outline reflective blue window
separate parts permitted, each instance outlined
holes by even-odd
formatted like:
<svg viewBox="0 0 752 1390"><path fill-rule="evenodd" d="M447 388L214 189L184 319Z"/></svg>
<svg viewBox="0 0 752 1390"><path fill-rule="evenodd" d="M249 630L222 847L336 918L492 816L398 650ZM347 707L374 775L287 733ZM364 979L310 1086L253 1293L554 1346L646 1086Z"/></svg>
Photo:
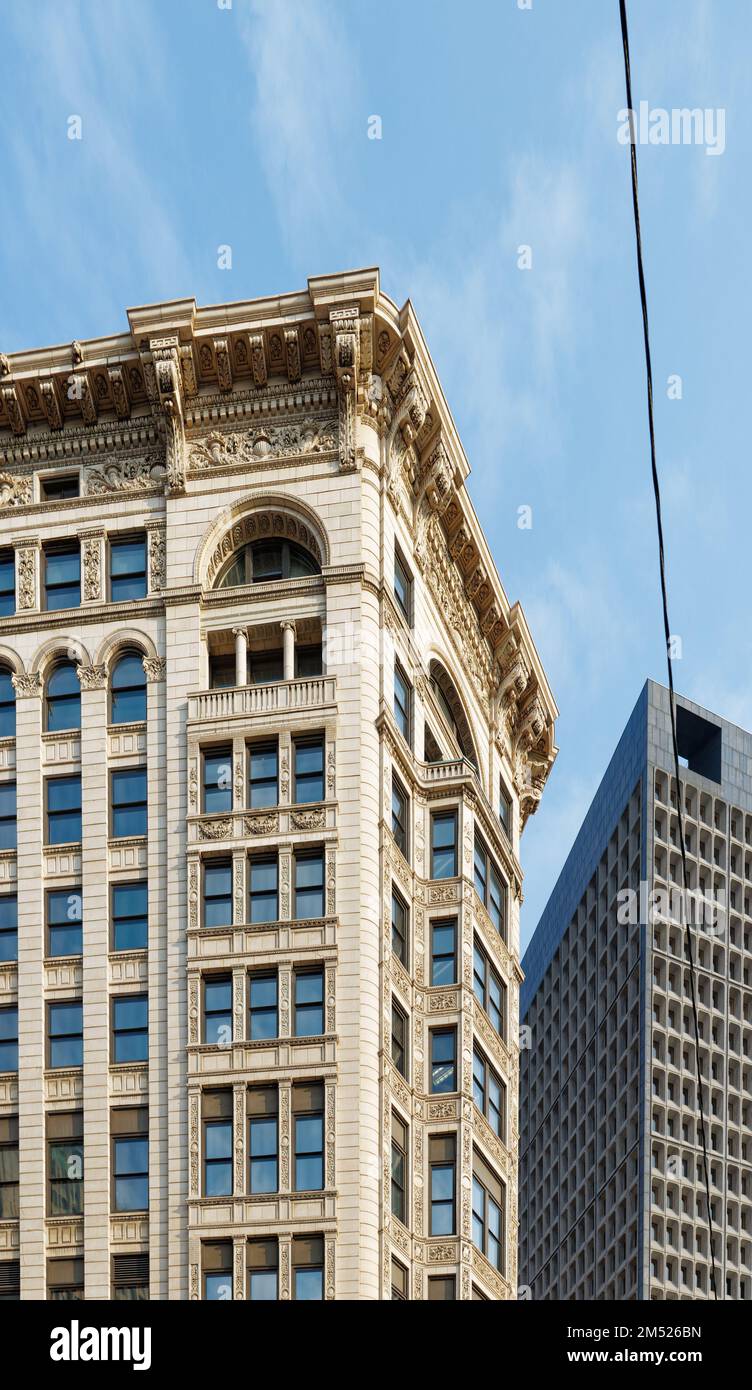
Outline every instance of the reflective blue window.
<svg viewBox="0 0 752 1390"><path fill-rule="evenodd" d="M82 893L80 887L51 891L47 893L47 925L48 937L47 950L51 958L82 954Z"/></svg>
<svg viewBox="0 0 752 1390"><path fill-rule="evenodd" d="M0 785L0 849L15 849L17 844L16 801L16 783L2 781Z"/></svg>
<svg viewBox="0 0 752 1390"><path fill-rule="evenodd" d="M129 769L112 773L112 826L111 833L113 838L122 838L147 835L147 776L146 767Z"/></svg>
<svg viewBox="0 0 752 1390"><path fill-rule="evenodd" d="M299 804L322 801L324 797L324 743L322 738L317 740L296 741L294 746L295 756L295 773L294 796L295 802Z"/></svg>
<svg viewBox="0 0 752 1390"><path fill-rule="evenodd" d="M311 854L300 854L295 856L295 894L294 915L296 919L319 918L325 916L324 875L324 852L318 851Z"/></svg>
<svg viewBox="0 0 752 1390"><path fill-rule="evenodd" d="M114 885L112 892L112 936L113 950L117 951L146 949L148 944L148 884L144 881Z"/></svg>
<svg viewBox="0 0 752 1390"><path fill-rule="evenodd" d="M434 814L431 820L431 879L437 879L455 877L458 871L457 860L457 816L455 811L446 813Z"/></svg>
<svg viewBox="0 0 752 1390"><path fill-rule="evenodd" d="M82 835L81 800L81 776L68 776L49 779L47 783L47 818L48 828L47 843L51 845L80 842Z"/></svg>
<svg viewBox="0 0 752 1390"><path fill-rule="evenodd" d="M46 705L46 727L48 731L55 732L63 730L79 729L81 725L81 689L75 665L71 662L65 662L57 665L50 674L47 684Z"/></svg>
<svg viewBox="0 0 752 1390"><path fill-rule="evenodd" d="M249 762L249 770L250 806L254 809L277 805L279 797L278 790L278 746L276 742L253 746L250 751Z"/></svg>
<svg viewBox="0 0 752 1390"><path fill-rule="evenodd" d="M206 863L204 867L204 882L203 925L208 928L232 925L232 862L225 860Z"/></svg>
<svg viewBox="0 0 752 1390"><path fill-rule="evenodd" d="M148 1138L118 1137L114 1141L114 1210L118 1212L147 1211L149 1205L148 1182Z"/></svg>
<svg viewBox="0 0 752 1390"><path fill-rule="evenodd" d="M204 984L204 1034L203 1041L207 1044L215 1046L226 1047L230 1045L233 1037L232 1024L232 978L221 979L207 979Z"/></svg>
<svg viewBox="0 0 752 1390"><path fill-rule="evenodd" d="M295 1036L319 1035L324 1033L324 974L322 970L295 973L295 1001L294 1032Z"/></svg>
<svg viewBox="0 0 752 1390"><path fill-rule="evenodd" d="M18 1068L18 1010L16 1006L0 1008L0 1072L16 1072Z"/></svg>
<svg viewBox="0 0 752 1390"><path fill-rule="evenodd" d="M110 598L114 602L146 598L147 590L146 565L146 536L110 540Z"/></svg>
<svg viewBox="0 0 752 1390"><path fill-rule="evenodd" d="M232 747L227 747L214 751L205 753L203 759L203 809L206 814L232 811L233 803L233 770Z"/></svg>
<svg viewBox="0 0 752 1390"><path fill-rule="evenodd" d="M148 1060L148 997L144 995L124 995L113 1000L113 1054L112 1059L113 1063L136 1063Z"/></svg>
<svg viewBox="0 0 752 1390"><path fill-rule="evenodd" d="M17 928L17 895L3 894L0 897L0 962L17 960L18 933Z"/></svg>
<svg viewBox="0 0 752 1390"><path fill-rule="evenodd" d="M432 925L431 972L431 985L435 987L453 985L456 981L456 921L434 921Z"/></svg>
<svg viewBox="0 0 752 1390"><path fill-rule="evenodd" d="M111 724L120 724L144 722L147 716L146 674L143 664L143 659L140 653L130 652L123 655L114 666L111 677Z"/></svg>
<svg viewBox="0 0 752 1390"><path fill-rule="evenodd" d="M80 553L79 546L77 542L49 548L45 553L45 605L48 611L80 606Z"/></svg>
<svg viewBox="0 0 752 1390"><path fill-rule="evenodd" d="M204 1196L211 1197L231 1195L233 1190L232 1175L232 1120L218 1120L204 1123Z"/></svg>
<svg viewBox="0 0 752 1390"><path fill-rule="evenodd" d="M16 693L12 681L12 672L3 666L0 670L0 738L10 738L15 737L16 729Z"/></svg>
<svg viewBox="0 0 752 1390"><path fill-rule="evenodd" d="M79 1067L83 1065L83 1008L81 1002L50 1004L48 1013L49 1025L49 1068Z"/></svg>
<svg viewBox="0 0 752 1390"><path fill-rule="evenodd" d="M276 1114L271 1115L253 1116L249 1119L250 1193L269 1193L276 1192L278 1188L278 1120Z"/></svg>
<svg viewBox="0 0 752 1390"><path fill-rule="evenodd" d="M457 1090L456 1057L456 1030L452 1028L431 1031L431 1093L453 1092Z"/></svg>
<svg viewBox="0 0 752 1390"><path fill-rule="evenodd" d="M323 1151L323 1114L298 1114L295 1120L295 1191L311 1191L323 1189L324 1182Z"/></svg>
<svg viewBox="0 0 752 1390"><path fill-rule="evenodd" d="M250 921L254 924L274 921L278 920L278 866L276 858L254 859L250 860Z"/></svg>
<svg viewBox="0 0 752 1390"><path fill-rule="evenodd" d="M0 551L0 616L12 615L15 611L15 560L14 551Z"/></svg>
<svg viewBox="0 0 752 1390"><path fill-rule="evenodd" d="M251 1041L278 1037L278 995L276 974L251 976L249 998L250 1032Z"/></svg>

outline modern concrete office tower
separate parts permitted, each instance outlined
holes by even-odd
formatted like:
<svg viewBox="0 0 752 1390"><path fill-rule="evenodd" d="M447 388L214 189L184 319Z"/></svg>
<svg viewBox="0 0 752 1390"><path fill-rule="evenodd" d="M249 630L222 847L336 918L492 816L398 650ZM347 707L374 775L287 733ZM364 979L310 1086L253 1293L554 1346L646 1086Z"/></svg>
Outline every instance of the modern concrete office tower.
<svg viewBox="0 0 752 1390"><path fill-rule="evenodd" d="M516 1288L520 831L539 800L554 754L555 707L519 606L508 602L465 488L468 465L411 305L398 309L369 270L311 279L305 292L202 309L191 298L130 310L128 333L0 358L2 551L0 565L0 1291L20 1297L289 1298L512 1298Z"/></svg>
<svg viewBox="0 0 752 1390"><path fill-rule="evenodd" d="M532 1035L521 1061L521 1220L520 1281L540 1299L704 1299L712 1296L710 1250L697 1103L695 1036L683 933L667 911L682 882L668 690L649 681L642 692L523 960L522 1016ZM728 909L693 932L718 1298L750 1299L752 1286L752 736L680 697L677 722L685 801L689 888ZM647 886L632 923L620 922L630 905L621 890L639 891L641 881Z"/></svg>

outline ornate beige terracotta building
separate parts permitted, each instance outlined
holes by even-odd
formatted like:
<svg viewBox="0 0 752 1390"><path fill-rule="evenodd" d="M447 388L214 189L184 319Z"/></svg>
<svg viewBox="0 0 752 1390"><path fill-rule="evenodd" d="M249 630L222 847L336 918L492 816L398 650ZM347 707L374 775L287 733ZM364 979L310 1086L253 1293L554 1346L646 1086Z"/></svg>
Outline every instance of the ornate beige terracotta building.
<svg viewBox="0 0 752 1390"><path fill-rule="evenodd" d="M205 308L186 299L130 310L128 333L0 358L0 1297L510 1299L516 1291L520 831L537 804L554 757L555 706L520 607L508 602L465 487L468 465L411 305L398 309L368 270L311 279L304 293Z"/></svg>

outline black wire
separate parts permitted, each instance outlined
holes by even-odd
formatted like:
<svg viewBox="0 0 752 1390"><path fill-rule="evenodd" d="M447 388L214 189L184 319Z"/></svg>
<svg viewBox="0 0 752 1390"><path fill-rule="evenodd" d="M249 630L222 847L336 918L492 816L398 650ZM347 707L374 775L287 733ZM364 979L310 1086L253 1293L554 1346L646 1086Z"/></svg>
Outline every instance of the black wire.
<svg viewBox="0 0 752 1390"><path fill-rule="evenodd" d="M625 71L626 93L630 132L632 193L646 368L648 413L652 475L657 524L661 588L670 698L670 710L677 795L678 823L683 878L685 947L688 958L695 1040L698 1099L711 1260L711 1283L714 1299L718 1300L705 1118L700 1060L700 1036L696 996L695 967L688 904L688 875L683 824L683 789L680 774L670 626L669 619L660 487L657 467L654 424L652 370L649 336L647 300L643 262L638 193L636 142L632 96L626 0L619 0Z"/></svg>

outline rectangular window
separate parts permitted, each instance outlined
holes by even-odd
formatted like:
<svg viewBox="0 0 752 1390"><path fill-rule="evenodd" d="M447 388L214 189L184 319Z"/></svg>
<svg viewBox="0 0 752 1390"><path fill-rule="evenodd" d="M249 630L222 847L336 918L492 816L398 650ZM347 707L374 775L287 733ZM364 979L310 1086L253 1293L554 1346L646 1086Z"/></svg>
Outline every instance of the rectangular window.
<svg viewBox="0 0 752 1390"><path fill-rule="evenodd" d="M431 879L443 879L456 877L458 872L458 859L457 836L458 823L456 810L447 812L433 813L431 817Z"/></svg>
<svg viewBox="0 0 752 1390"><path fill-rule="evenodd" d="M392 1111L391 1168L391 1213L404 1223L406 1218L407 1189L408 1137L407 1128L397 1115Z"/></svg>
<svg viewBox="0 0 752 1390"><path fill-rule="evenodd" d="M500 785L499 808L499 818L503 828L510 839L512 834L512 800L502 779Z"/></svg>
<svg viewBox="0 0 752 1390"><path fill-rule="evenodd" d="M145 1106L112 1109L110 1113L112 1144L112 1183L111 1192L114 1212L147 1211L149 1205L148 1176L149 1140L149 1112Z"/></svg>
<svg viewBox="0 0 752 1390"><path fill-rule="evenodd" d="M392 892L391 914L392 918L392 949L394 953L404 966L407 967L409 955L408 934L408 907L393 887Z"/></svg>
<svg viewBox="0 0 752 1390"><path fill-rule="evenodd" d="M475 889L488 911L494 926L501 936L506 940L505 904L506 898L505 887L497 868L481 838L476 835L474 850L474 879Z"/></svg>
<svg viewBox="0 0 752 1390"><path fill-rule="evenodd" d="M236 683L236 675L235 656L229 654L225 655L212 653L209 658L209 681L210 689L223 689L235 687Z"/></svg>
<svg viewBox="0 0 752 1390"><path fill-rule="evenodd" d="M19 1167L18 1116L0 1117L0 1220L14 1220L19 1218ZM0 1299L3 1291L0 1287Z"/></svg>
<svg viewBox="0 0 752 1390"><path fill-rule="evenodd" d="M277 1192L279 1187L278 1170L278 1090L276 1086L249 1088L247 1095L249 1174L249 1192L253 1194Z"/></svg>
<svg viewBox="0 0 752 1390"><path fill-rule="evenodd" d="M203 1042L208 1045L223 1047L230 1046L233 1040L232 1019L232 976L212 977L203 980Z"/></svg>
<svg viewBox="0 0 752 1390"><path fill-rule="evenodd" d="M123 995L112 1000L112 1064L134 1064L148 1061L148 997L145 993L137 995Z"/></svg>
<svg viewBox="0 0 752 1390"><path fill-rule="evenodd" d="M277 805L279 800L278 779L278 742L276 740L252 745L249 750L249 804L252 809L264 808Z"/></svg>
<svg viewBox="0 0 752 1390"><path fill-rule="evenodd" d="M398 605L408 623L411 623L412 605L412 577L396 546L395 545L394 560L394 594Z"/></svg>
<svg viewBox="0 0 752 1390"><path fill-rule="evenodd" d="M0 667L0 738L15 738L16 732L16 693L13 683L13 672L7 667Z"/></svg>
<svg viewBox="0 0 752 1390"><path fill-rule="evenodd" d="M411 728L412 690L405 674L399 664L395 662L394 673L394 717L400 731L408 744L411 744Z"/></svg>
<svg viewBox="0 0 752 1390"><path fill-rule="evenodd" d="M47 1298L51 1301L77 1301L84 1299L84 1258L55 1258L47 1260Z"/></svg>
<svg viewBox="0 0 752 1390"><path fill-rule="evenodd" d="M487 1119L492 1129L499 1138L505 1141L506 1088L484 1056L476 1049L473 1054L473 1093L476 1106Z"/></svg>
<svg viewBox="0 0 752 1390"><path fill-rule="evenodd" d="M406 1014L393 999L391 1009L391 1055L393 1064L399 1073L407 1079L407 1042L408 1034Z"/></svg>
<svg viewBox="0 0 752 1390"><path fill-rule="evenodd" d="M115 884L112 889L112 950L117 951L146 950L148 945L148 883L144 880L129 883Z"/></svg>
<svg viewBox="0 0 752 1390"><path fill-rule="evenodd" d="M80 606L80 550L78 541L60 543L45 547L43 556L44 570L44 586L45 608L49 610L57 610Z"/></svg>
<svg viewBox="0 0 752 1390"><path fill-rule="evenodd" d="M455 1206L456 1170L456 1141L454 1135L433 1135L429 1141L430 1181L430 1234L434 1236L443 1236L454 1235L456 1228Z"/></svg>
<svg viewBox="0 0 752 1390"><path fill-rule="evenodd" d="M18 957L18 921L17 894L0 894L0 962L16 961Z"/></svg>
<svg viewBox="0 0 752 1390"><path fill-rule="evenodd" d="M110 540L110 597L112 602L119 602L145 598L147 594L147 549L146 538L144 534Z"/></svg>
<svg viewBox="0 0 752 1390"><path fill-rule="evenodd" d="M503 1251L504 1202L502 1184L476 1151L473 1157L472 1213L472 1236L474 1244L496 1269L503 1273L504 1266Z"/></svg>
<svg viewBox="0 0 752 1390"><path fill-rule="evenodd" d="M83 1179L84 1169L83 1132L83 1111L63 1113L49 1113L46 1118L48 1196L48 1216L53 1217L68 1217L81 1215L83 1211Z"/></svg>
<svg viewBox="0 0 752 1390"><path fill-rule="evenodd" d="M391 1263L391 1299L394 1301L408 1301L408 1273L404 1266L392 1256Z"/></svg>
<svg viewBox="0 0 752 1390"><path fill-rule="evenodd" d="M324 1085L315 1083L303 1083L292 1086L292 1103L294 1123L295 1180L293 1189L298 1192L324 1190L324 1128L323 1123L324 1101Z"/></svg>
<svg viewBox="0 0 752 1390"><path fill-rule="evenodd" d="M149 1299L149 1253L142 1254L114 1255L112 1259L112 1299L118 1301L145 1301Z"/></svg>
<svg viewBox="0 0 752 1390"><path fill-rule="evenodd" d="M299 679L306 679L320 676L323 671L323 650L321 642L304 646L295 646L295 677Z"/></svg>
<svg viewBox="0 0 752 1390"><path fill-rule="evenodd" d="M15 558L13 550L1 550L0 555L0 616L12 615L15 611Z"/></svg>
<svg viewBox="0 0 752 1390"><path fill-rule="evenodd" d="M322 1237L299 1236L292 1239L293 1294L296 1301L321 1301L324 1296L324 1242Z"/></svg>
<svg viewBox="0 0 752 1390"><path fill-rule="evenodd" d="M14 850L17 846L17 819L16 796L16 781L1 781L0 786L0 849Z"/></svg>
<svg viewBox="0 0 752 1390"><path fill-rule="evenodd" d="M278 1025L278 985L276 973L250 975L249 1002L249 1036L252 1041L257 1041L276 1038L279 1034Z"/></svg>
<svg viewBox="0 0 752 1390"><path fill-rule="evenodd" d="M47 953L49 957L79 956L82 952L82 891L80 887L47 891L46 897L47 917Z"/></svg>
<svg viewBox="0 0 752 1390"><path fill-rule="evenodd" d="M111 773L111 801L112 811L111 834L113 838L126 838L147 835L147 771L145 767L137 767Z"/></svg>
<svg viewBox="0 0 752 1390"><path fill-rule="evenodd" d="M233 1245L231 1240L215 1243L205 1243L202 1248L202 1262L203 1296L205 1301L232 1301L233 1295L232 1277L233 1273Z"/></svg>
<svg viewBox="0 0 752 1390"><path fill-rule="evenodd" d="M456 1092L457 1087L456 1040L456 1028L431 1030L431 1093Z"/></svg>
<svg viewBox="0 0 752 1390"><path fill-rule="evenodd" d="M20 1262L16 1260L6 1260L0 1261L0 1301L20 1301Z"/></svg>
<svg viewBox="0 0 752 1390"><path fill-rule="evenodd" d="M302 852L294 856L294 919L322 918L325 914L324 873L324 855L322 850L311 852Z"/></svg>
<svg viewBox="0 0 752 1390"><path fill-rule="evenodd" d="M506 1037L506 988L485 955L476 942L474 946L473 965L473 988L476 998L488 1016L494 1028L502 1039Z"/></svg>
<svg viewBox="0 0 752 1390"><path fill-rule="evenodd" d="M79 497L80 493L80 484L78 474L70 474L57 477L49 477L42 480L40 490L41 500L46 502L53 501L66 500Z"/></svg>
<svg viewBox="0 0 752 1390"><path fill-rule="evenodd" d="M405 858L409 859L409 800L404 790L396 778L392 774L392 833L397 846Z"/></svg>
<svg viewBox="0 0 752 1390"><path fill-rule="evenodd" d="M203 811L207 814L233 811L233 769L232 748L228 746L203 753Z"/></svg>
<svg viewBox="0 0 752 1390"><path fill-rule="evenodd" d="M203 1163L203 1194L206 1198L229 1196L233 1194L233 1092L229 1090L205 1091L202 1095Z"/></svg>
<svg viewBox="0 0 752 1390"><path fill-rule="evenodd" d="M456 1284L454 1276L436 1276L428 1278L428 1301L456 1301Z"/></svg>
<svg viewBox="0 0 752 1390"><path fill-rule="evenodd" d="M81 1067L83 1063L83 1008L81 1000L48 1004L48 1065L51 1069Z"/></svg>
<svg viewBox="0 0 752 1390"><path fill-rule="evenodd" d="M324 740L320 737L307 739L295 739L294 744L294 801L298 804L303 804L323 801L325 797L324 778Z"/></svg>
<svg viewBox="0 0 752 1390"><path fill-rule="evenodd" d="M294 1035L298 1037L320 1035L324 1034L324 969L310 970L296 971L294 977Z"/></svg>
<svg viewBox="0 0 752 1390"><path fill-rule="evenodd" d="M276 856L272 857L267 857L249 860L249 879L250 923L255 924L277 921L279 917L278 896L278 862Z"/></svg>
<svg viewBox="0 0 752 1390"><path fill-rule="evenodd" d="M47 845L55 845L80 842L82 837L81 779L78 775L50 778L46 782L47 804Z"/></svg>
<svg viewBox="0 0 752 1390"><path fill-rule="evenodd" d="M454 985L457 981L457 919L446 920L434 920L431 924L431 986L436 987Z"/></svg>
<svg viewBox="0 0 752 1390"><path fill-rule="evenodd" d="M203 924L205 928L232 926L232 860L205 861L203 872Z"/></svg>
<svg viewBox="0 0 752 1390"><path fill-rule="evenodd" d="M247 1296L250 1301L276 1301L278 1297L278 1265L279 1259L277 1238L265 1240L256 1239L248 1241L247 1252Z"/></svg>
<svg viewBox="0 0 752 1390"><path fill-rule="evenodd" d="M18 1072L18 1010L16 1006L0 1008L0 1072Z"/></svg>

